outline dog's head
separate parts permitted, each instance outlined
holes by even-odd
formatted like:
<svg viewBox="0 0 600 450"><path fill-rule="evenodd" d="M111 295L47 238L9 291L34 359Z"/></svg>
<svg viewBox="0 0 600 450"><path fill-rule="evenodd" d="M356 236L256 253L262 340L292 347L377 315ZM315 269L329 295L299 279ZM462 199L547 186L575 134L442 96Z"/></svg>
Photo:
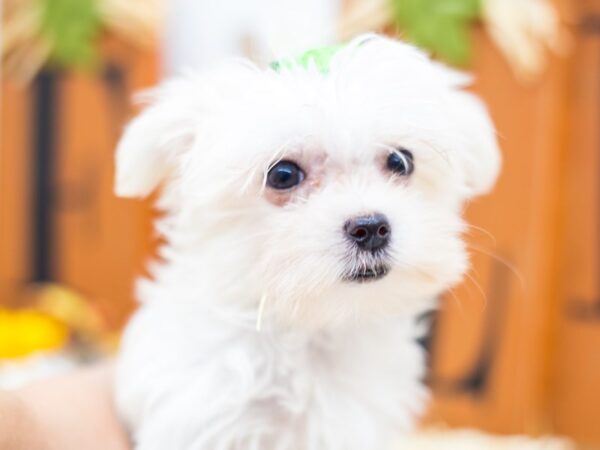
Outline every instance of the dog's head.
<svg viewBox="0 0 600 450"><path fill-rule="evenodd" d="M164 282L185 283L187 295L203 298L202 290L215 289L225 301L237 301L257 309L262 302L266 314L289 320L322 324L343 321L370 314L411 312L425 307L427 301L460 279L468 264L461 236L463 225L460 215L463 201L491 188L500 165L495 133L485 108L472 94L462 91L469 78L433 62L413 47L383 37L361 37L335 53L325 68L315 60L304 64L287 63L264 70L239 62L197 75L168 82L151 95L151 105L128 127L117 151L117 193L124 196L144 196L163 184L159 206L167 212L162 228L168 243L163 266L157 275Z"/></svg>

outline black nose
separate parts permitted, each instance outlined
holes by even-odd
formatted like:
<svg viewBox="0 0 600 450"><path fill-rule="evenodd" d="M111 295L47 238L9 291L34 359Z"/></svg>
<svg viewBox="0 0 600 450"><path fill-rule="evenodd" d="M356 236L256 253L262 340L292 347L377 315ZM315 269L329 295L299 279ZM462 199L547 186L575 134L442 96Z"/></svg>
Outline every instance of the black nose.
<svg viewBox="0 0 600 450"><path fill-rule="evenodd" d="M344 228L347 237L355 243L359 248L373 252L384 248L387 246L391 232L391 228L387 219L383 214L375 214L371 215L357 217L350 219L345 223Z"/></svg>

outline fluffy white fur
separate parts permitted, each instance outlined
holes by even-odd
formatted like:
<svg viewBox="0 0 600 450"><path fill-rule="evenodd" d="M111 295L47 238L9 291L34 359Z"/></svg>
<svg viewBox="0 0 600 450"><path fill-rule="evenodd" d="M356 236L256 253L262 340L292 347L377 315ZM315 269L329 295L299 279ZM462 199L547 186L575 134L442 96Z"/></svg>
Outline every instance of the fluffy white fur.
<svg viewBox="0 0 600 450"><path fill-rule="evenodd" d="M362 36L335 54L328 75L314 68L290 67L278 72L238 61L203 73L167 82L149 95L150 106L129 125L117 151L117 192L124 196L145 196L162 184L159 206L165 213L157 228L166 240L151 279L140 282L138 295L142 304L126 331L117 372L117 404L139 450L361 450L382 448L395 433L409 430L426 403L423 353L416 343L415 316L434 306L436 295L459 281L467 265L460 214L463 201L492 187L500 163L494 130L483 105L463 89L470 79L431 61L414 47L378 36ZM343 281L344 274L371 265L370 257L358 254L344 236L343 225L348 218L374 212L386 214L392 229L389 257L391 271L382 279L365 283ZM306 181L279 203L264 181L269 167L282 158L294 160L307 171ZM387 155L401 146L414 154L415 170L409 177L399 177L384 170Z"/></svg>

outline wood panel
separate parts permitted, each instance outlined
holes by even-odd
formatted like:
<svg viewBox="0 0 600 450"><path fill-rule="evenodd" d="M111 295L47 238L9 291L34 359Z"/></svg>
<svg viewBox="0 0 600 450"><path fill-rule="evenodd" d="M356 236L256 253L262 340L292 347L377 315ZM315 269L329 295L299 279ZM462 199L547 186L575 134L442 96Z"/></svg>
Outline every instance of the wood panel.
<svg viewBox="0 0 600 450"><path fill-rule="evenodd" d="M19 304L28 301L31 283L59 282L75 289L93 302L113 326L119 326L132 308L132 287L134 276L143 270L143 262L150 253L150 216L148 203L117 199L113 195L113 161L114 149L125 122L132 112L130 100L133 92L156 83L156 55L152 52L141 52L109 38L103 43L103 62L91 72L71 72L45 71L28 87L16 87L5 80L3 88L3 168L10 182L4 185L0 216L3 226L0 243L2 254L0 261L0 298L3 303Z"/></svg>
<svg viewBox="0 0 600 450"><path fill-rule="evenodd" d="M476 35L475 88L489 106L498 129L505 161L502 175L494 194L470 204L466 216L477 228L470 230L469 241L473 249L473 270L469 279L444 300L434 339L432 382L436 399L428 421L459 426L475 426L492 432L540 434L555 433L571 436L587 448L600 448L600 349L599 236L600 222L600 1L569 2L573 24L573 51L568 57L554 58L548 71L540 82L529 86L518 86L498 52L480 31Z"/></svg>
<svg viewBox="0 0 600 450"><path fill-rule="evenodd" d="M2 88L0 118L0 277L0 304L16 303L18 286L26 279L29 265L29 251L28 238L31 234L31 222L29 218L28 200L31 194L31 187L29 169L31 164L29 150L31 146L31 137L27 125L31 116L31 91L4 82Z"/></svg>
<svg viewBox="0 0 600 450"><path fill-rule="evenodd" d="M557 266L556 247L560 226L558 203L562 187L562 172L566 125L564 109L567 97L566 87L569 63L567 59L553 61L549 70L539 82L530 86L519 85L502 57L480 29L476 35L476 56L473 70L477 80L475 90L488 104L497 127L504 158L503 172L492 195L475 201L468 207L467 218L476 228L471 229L468 237L474 269L464 284L444 300L434 345L432 382L436 396L430 419L454 425L479 427L493 432L538 434L550 431L546 396L548 367L552 353L550 342L557 303Z"/></svg>
<svg viewBox="0 0 600 450"><path fill-rule="evenodd" d="M569 107L571 126L565 166L567 181L562 207L565 224L563 236L561 266L562 282L558 327L556 331L556 352L552 374L552 389L551 394L553 425L559 431L574 436L577 440L590 448L600 448L600 331L600 106L600 1L584 2L579 22L578 43L574 56L570 84L570 103Z"/></svg>

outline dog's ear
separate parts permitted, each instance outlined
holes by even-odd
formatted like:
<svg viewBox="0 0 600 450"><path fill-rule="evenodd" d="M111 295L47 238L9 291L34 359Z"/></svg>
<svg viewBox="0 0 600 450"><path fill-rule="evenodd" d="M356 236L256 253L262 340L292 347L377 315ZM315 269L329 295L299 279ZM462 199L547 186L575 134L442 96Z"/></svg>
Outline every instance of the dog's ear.
<svg viewBox="0 0 600 450"><path fill-rule="evenodd" d="M166 83L158 88L143 95L143 100L150 105L128 125L117 147L116 154L116 168L115 191L117 195L125 197L143 197L148 195L177 170L177 163L182 154L192 146L201 112L194 87L189 81L182 79Z"/></svg>
<svg viewBox="0 0 600 450"><path fill-rule="evenodd" d="M501 164L501 156L494 126L485 105L474 95L468 92L458 90L449 95L450 109L449 118L457 128L462 136L458 151L460 159L459 165L463 173L465 192L465 197L472 197L486 193L493 187L499 172Z"/></svg>

